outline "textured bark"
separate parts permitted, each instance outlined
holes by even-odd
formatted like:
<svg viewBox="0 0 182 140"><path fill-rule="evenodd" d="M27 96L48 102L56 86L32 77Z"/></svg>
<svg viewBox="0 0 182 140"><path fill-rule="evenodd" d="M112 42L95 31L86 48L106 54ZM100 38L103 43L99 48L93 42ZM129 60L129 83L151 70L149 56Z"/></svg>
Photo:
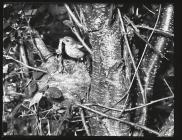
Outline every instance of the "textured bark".
<svg viewBox="0 0 182 140"><path fill-rule="evenodd" d="M52 57L52 53L50 52L41 38L38 33L37 34L36 32L37 36L38 37L34 38L35 42L35 44L37 48L40 53L40 54L43 58L44 59L48 59L51 55Z"/></svg>
<svg viewBox="0 0 182 140"><path fill-rule="evenodd" d="M117 102L123 95L126 90L128 85L126 81L125 74L123 70L124 63L122 61L122 54L121 39L122 35L119 26L119 22L118 20L114 23L112 27L108 27L109 15L109 7L104 4L94 4L90 5L86 4L87 5L81 5L86 21L86 27L91 31L89 34L90 43L92 46L93 55L92 58L92 74L91 85L90 102L102 104L106 106L111 106ZM129 135L129 126L122 124L118 122L107 119L100 120L100 124L96 118L91 119L91 129L92 135L98 135L102 136L107 135L113 135L118 136L125 135ZM111 115L117 117L121 114L113 111L109 111L108 115ZM122 109L125 100L119 104L114 108ZM129 120L129 116L128 114L122 118L124 119ZM121 66L115 69L119 65ZM99 111L104 111L100 109Z"/></svg>
<svg viewBox="0 0 182 140"><path fill-rule="evenodd" d="M146 52L146 54L142 62L142 70L144 70L144 74L145 76L143 77L144 83L144 89L146 96L147 97L153 95L153 89L156 75L162 61L163 60L160 55L154 52L150 49L149 48ZM164 5L163 5L161 9L162 9L161 14L159 18L159 22L157 26L157 29L160 29L165 32L173 33L173 23L174 9L172 4L166 4ZM169 48L168 43L172 41L168 38L163 36L157 36L155 40L156 41L151 43L155 45L153 45L157 51L164 55L166 52L167 48L168 46ZM143 120L141 118L138 122L139 124L142 123ZM138 117L138 114L137 115Z"/></svg>
<svg viewBox="0 0 182 140"><path fill-rule="evenodd" d="M23 63L28 65L28 61L26 57L25 50L25 48L21 43L20 48L20 56ZM25 67L22 69L24 69L24 73L27 78L29 75L29 69Z"/></svg>
<svg viewBox="0 0 182 140"><path fill-rule="evenodd" d="M174 134L174 109L170 114L164 125L161 129L160 134L160 136L164 136L162 137L167 136L173 136Z"/></svg>
<svg viewBox="0 0 182 140"><path fill-rule="evenodd" d="M152 92L154 81L158 69L159 69L162 59L159 55L154 52L151 51L151 49L148 49L142 63L143 64L143 68L146 76L145 75L144 80L145 84L144 85L146 92L147 96L149 94L152 94ZM162 30L163 31L171 33L173 33L173 24L174 8L172 4L167 4L162 7L162 9L160 19L157 28ZM170 41L169 39L163 36L158 36L155 41L154 46L159 53L165 54L165 52L168 46L168 44Z"/></svg>

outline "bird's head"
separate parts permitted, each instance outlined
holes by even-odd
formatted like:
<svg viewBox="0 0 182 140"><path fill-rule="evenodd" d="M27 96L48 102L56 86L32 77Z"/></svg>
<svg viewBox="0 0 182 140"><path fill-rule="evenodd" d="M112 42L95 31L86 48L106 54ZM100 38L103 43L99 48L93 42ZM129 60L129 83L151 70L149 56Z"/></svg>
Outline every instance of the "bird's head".
<svg viewBox="0 0 182 140"><path fill-rule="evenodd" d="M63 58L67 58L71 57L72 59L75 58L75 59L82 58L84 55L85 54L85 50L83 46L80 42L76 41L71 37L66 36L62 38L59 41L58 49L56 50L57 54L61 54L63 56L65 57Z"/></svg>
<svg viewBox="0 0 182 140"><path fill-rule="evenodd" d="M67 36L63 38L63 44L64 42L65 46L69 47L70 46L74 47L73 46L76 48L79 48L77 49L83 48L83 47L80 42L75 41L73 38Z"/></svg>
<svg viewBox="0 0 182 140"><path fill-rule="evenodd" d="M74 41L73 38L67 36L63 38L63 43L65 43L65 45L68 45L71 44L69 45L73 44Z"/></svg>

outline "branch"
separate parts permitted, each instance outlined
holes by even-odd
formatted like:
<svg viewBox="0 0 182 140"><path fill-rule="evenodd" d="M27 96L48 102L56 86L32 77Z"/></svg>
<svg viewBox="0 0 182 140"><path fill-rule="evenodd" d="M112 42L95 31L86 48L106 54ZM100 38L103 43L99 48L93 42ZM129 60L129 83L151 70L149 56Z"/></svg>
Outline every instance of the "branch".
<svg viewBox="0 0 182 140"><path fill-rule="evenodd" d="M156 100L152 101L149 103L136 107L124 110L126 111L130 111L138 109L145 107L149 105L151 105L158 102L166 100L173 98L174 98L174 96L171 96L163 98Z"/></svg>
<svg viewBox="0 0 182 140"><path fill-rule="evenodd" d="M123 112L123 110L110 107L105 106L100 104L85 104L83 105L90 106L97 106L108 109L109 110L118 111L119 112ZM104 111L104 113L108 112L106 111L108 110Z"/></svg>
<svg viewBox="0 0 182 140"><path fill-rule="evenodd" d="M121 112L126 111L124 112L129 111L130 111L142 108L153 104L157 103L161 101L167 100L173 98L174 98L174 96L170 96L168 97L163 98L156 100L152 101L149 103L145 104L135 107L123 110L110 107L105 106L100 104L83 104L86 106L97 106L109 109L110 110Z"/></svg>
<svg viewBox="0 0 182 140"><path fill-rule="evenodd" d="M93 53L91 50L81 37L74 26L72 22L64 25L67 25L69 28L70 26L70 28L75 35L76 35L78 39L89 53L92 55ZM77 25L79 27L85 30L85 27L80 23L71 10L67 4L64 4L64 5L66 8L69 14Z"/></svg>
<svg viewBox="0 0 182 140"><path fill-rule="evenodd" d="M130 84L128 90L125 94L126 95L122 95L124 96L115 104L117 104L122 101L124 97L128 94L133 82L138 70L141 63L143 59L145 53L148 46L148 44L146 44L143 52L137 67L134 74ZM160 13L160 8L159 11L158 17L154 26L153 30L155 30L155 29L157 25ZM153 33L153 31L150 35L150 38L149 36L148 41L150 41L151 36L152 38Z"/></svg>
<svg viewBox="0 0 182 140"><path fill-rule="evenodd" d="M82 44L88 52L92 55L94 53L92 51L84 41L81 37L77 31L75 27L73 27L72 30L73 32L77 37Z"/></svg>
<svg viewBox="0 0 182 140"><path fill-rule="evenodd" d="M149 46L150 46L151 50L152 49L159 55L163 58L166 58L164 59L169 60L161 53L153 46L148 42L150 41L148 41L139 34L141 33L139 33L137 28L133 22L125 15L124 17L127 22L133 27L134 31L135 34ZM160 14L159 13L157 20L158 22L159 16ZM160 10L159 11L160 13Z"/></svg>
<svg viewBox="0 0 182 140"><path fill-rule="evenodd" d="M160 30L161 29L154 29L148 26L142 25L134 25L138 28L147 29L148 30L152 30L150 31L154 30L154 32L159 33L166 36L170 37L174 37L174 34Z"/></svg>
<svg viewBox="0 0 182 140"><path fill-rule="evenodd" d="M24 66L28 68L36 71L40 71L44 73L46 73L48 72L37 68L32 67L25 64L20 61L17 60L12 57L7 55L3 55L3 57L5 57L7 59L11 59Z"/></svg>
<svg viewBox="0 0 182 140"><path fill-rule="evenodd" d="M165 77L163 80L167 86L173 96L174 96L174 93L169 85L165 79Z"/></svg>
<svg viewBox="0 0 182 140"><path fill-rule="evenodd" d="M122 28L121 31L122 29L124 33L124 37L127 48L131 58L133 65L134 68L136 73L137 79L141 92L143 99L144 104L145 102L144 89L143 89L140 78L137 71L134 59L132 55L132 53L130 49L128 39L127 41L126 31L125 30L123 21L121 15L120 11L118 8L119 19L120 17L121 27ZM128 95L130 88L131 90L132 82L134 81L132 81L129 88L128 89L127 93Z"/></svg>
<svg viewBox="0 0 182 140"><path fill-rule="evenodd" d="M73 19L74 21L78 26L79 27L83 29L85 29L85 27L80 23L71 10L69 6L65 3L64 5L66 8L68 12Z"/></svg>
<svg viewBox="0 0 182 140"><path fill-rule="evenodd" d="M120 100L113 105L112 106L111 108L115 107L115 106L123 100L126 96L127 94L128 96L128 92L126 92L121 98ZM104 111L104 113L108 112L110 109L108 107L108 110Z"/></svg>
<svg viewBox="0 0 182 140"><path fill-rule="evenodd" d="M90 108L86 106L82 105L78 103L75 104L90 111L105 117L113 120L119 121L119 122L127 124L135 127L141 129L145 130L149 132L157 135L158 137L159 135L160 134L156 131L141 125L134 123L124 120L120 119L110 116L109 116L105 114Z"/></svg>
<svg viewBox="0 0 182 140"><path fill-rule="evenodd" d="M154 15L155 15L155 12L154 12L147 7L147 6L143 4L142 7L143 5L143 9L144 8L148 11Z"/></svg>
<svg viewBox="0 0 182 140"><path fill-rule="evenodd" d="M20 49L19 47L20 51L20 58L24 64L28 65L28 61L25 53L25 47L23 45L23 40L21 39L19 40L20 46L19 45ZM27 76L29 76L29 69L26 67L24 67L23 70L24 70L24 74Z"/></svg>
<svg viewBox="0 0 182 140"><path fill-rule="evenodd" d="M80 113L82 122L84 127L87 134L87 136L91 136L90 132L89 131L88 127L85 120L84 114L82 108L80 108Z"/></svg>
<svg viewBox="0 0 182 140"><path fill-rule="evenodd" d="M143 66L146 70L144 71L146 76L145 78L145 82L144 86L147 92L147 93L152 92L153 86L155 79L156 74L158 69L159 69L160 65L160 59L161 59L158 54L151 54L149 51L147 55L143 62ZM165 4L160 15L161 17L160 22L158 24L159 28L160 28L165 31L168 31L173 32L173 28L172 23L173 25L174 8L172 4ZM169 39L165 37L160 36L155 39L158 39L154 42L155 44L155 49L159 51L160 52L165 52L165 49L170 40Z"/></svg>
<svg viewBox="0 0 182 140"><path fill-rule="evenodd" d="M29 19L25 18L25 19L27 22L30 33L30 36L31 42L34 48L36 48L37 51L39 55L41 60L43 61L43 58L41 53L37 46L38 45L35 45L32 35L32 30L30 24L30 17ZM25 12L23 11L24 16L25 16ZM33 11L32 10L32 12L33 12ZM31 14L31 16L32 16L32 15Z"/></svg>

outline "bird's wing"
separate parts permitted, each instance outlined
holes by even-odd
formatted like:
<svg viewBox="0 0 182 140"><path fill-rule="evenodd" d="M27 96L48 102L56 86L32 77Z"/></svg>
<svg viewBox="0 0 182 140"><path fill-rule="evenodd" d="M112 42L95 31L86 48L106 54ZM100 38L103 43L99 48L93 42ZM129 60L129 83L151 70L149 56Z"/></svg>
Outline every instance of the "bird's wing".
<svg viewBox="0 0 182 140"><path fill-rule="evenodd" d="M76 45L76 48L80 48L78 49L83 48L83 45L79 43Z"/></svg>

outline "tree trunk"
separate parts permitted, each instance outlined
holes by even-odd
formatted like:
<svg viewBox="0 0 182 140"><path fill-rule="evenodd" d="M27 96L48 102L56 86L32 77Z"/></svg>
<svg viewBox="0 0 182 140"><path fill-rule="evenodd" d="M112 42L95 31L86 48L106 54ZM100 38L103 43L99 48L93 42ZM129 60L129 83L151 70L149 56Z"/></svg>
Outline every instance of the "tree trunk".
<svg viewBox="0 0 182 140"><path fill-rule="evenodd" d="M123 68L125 63L121 61L123 56L122 57L123 50L122 52L121 39L122 35L119 26L119 20L116 20L111 28L108 24L110 15L109 6L106 4L85 4L80 6L83 11L86 21L86 26L90 31L89 35L90 43L92 46L93 55L92 58L92 80L91 85L90 102L102 104L106 106L110 107L118 101L122 97L128 86L128 82L125 75ZM91 129L92 135L97 136L104 136L108 135L121 136L125 136L129 135L129 127L125 124L120 124L119 122L107 119L103 119L91 118ZM111 115L118 118L121 114L117 112L111 111L107 111L109 112L105 114ZM114 107L121 110L124 105L125 100L124 100L119 104ZM123 119L129 120L129 114L126 114ZM105 111L100 109L99 111Z"/></svg>
<svg viewBox="0 0 182 140"><path fill-rule="evenodd" d="M160 65L161 61L162 63L162 59L159 55L159 54L152 52L151 49L148 49L144 58L142 62L142 67L145 69L144 72L146 76L144 76L145 86L146 94L152 94L153 90L152 92L155 77L158 69L159 69ZM159 18L159 22L157 26L158 29L160 29L165 32L173 33L173 24L174 8L172 4L166 4L162 6L161 14ZM152 42L155 49L159 52L164 55L166 52L168 46L169 48L170 39L163 36L157 36L155 40ZM163 59L164 61L164 58Z"/></svg>

